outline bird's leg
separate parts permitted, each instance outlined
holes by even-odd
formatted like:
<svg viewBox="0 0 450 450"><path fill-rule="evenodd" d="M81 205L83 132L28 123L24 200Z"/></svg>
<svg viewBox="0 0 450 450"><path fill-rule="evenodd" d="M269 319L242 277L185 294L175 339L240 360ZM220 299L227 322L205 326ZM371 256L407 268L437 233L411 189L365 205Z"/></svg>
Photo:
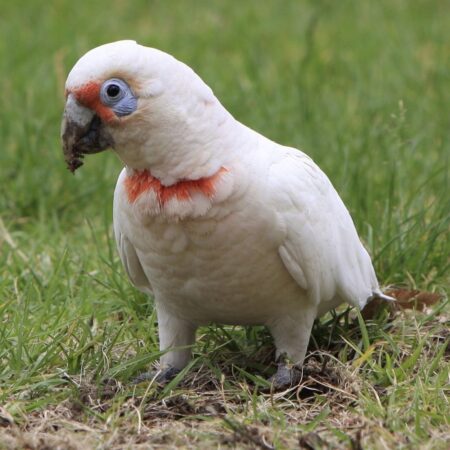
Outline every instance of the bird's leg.
<svg viewBox="0 0 450 450"><path fill-rule="evenodd" d="M160 359L160 370L152 370L146 373L141 374L133 381L138 383L143 381L154 380L159 383L163 384L174 378L189 362L191 355L191 347L195 342L195 338L196 326L190 322L179 318L169 312L161 305L156 302L160 346L160 350L165 352Z"/></svg>
<svg viewBox="0 0 450 450"><path fill-rule="evenodd" d="M180 318L167 311L168 310L158 303L156 305L157 310L160 350L165 352L161 357L160 362L161 368L171 367L180 370L187 365L191 357L192 346L195 342L195 338L196 326L190 322Z"/></svg>
<svg viewBox="0 0 450 450"><path fill-rule="evenodd" d="M304 361L313 323L316 316L316 308L305 308L299 314L280 317L269 324L269 328L274 338L276 349L277 364L278 364L277 372L272 376L270 380L275 390L281 390L289 388L299 383L301 379L301 373L299 369Z"/></svg>

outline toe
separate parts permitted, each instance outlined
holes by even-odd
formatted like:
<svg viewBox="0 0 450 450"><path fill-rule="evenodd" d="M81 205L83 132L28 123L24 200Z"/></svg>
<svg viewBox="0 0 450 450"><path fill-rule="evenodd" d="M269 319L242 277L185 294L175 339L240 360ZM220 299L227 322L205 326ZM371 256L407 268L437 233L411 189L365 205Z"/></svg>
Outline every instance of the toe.
<svg viewBox="0 0 450 450"><path fill-rule="evenodd" d="M272 384L274 390L281 390L288 389L296 385L300 382L301 378L301 374L299 370L295 366L289 367L284 364L279 364L277 371L269 380Z"/></svg>
<svg viewBox="0 0 450 450"><path fill-rule="evenodd" d="M172 380L179 372L179 370L173 367L168 367L161 370L154 370L140 374L131 381L132 384L137 384L148 381L155 381L159 384L165 384Z"/></svg>

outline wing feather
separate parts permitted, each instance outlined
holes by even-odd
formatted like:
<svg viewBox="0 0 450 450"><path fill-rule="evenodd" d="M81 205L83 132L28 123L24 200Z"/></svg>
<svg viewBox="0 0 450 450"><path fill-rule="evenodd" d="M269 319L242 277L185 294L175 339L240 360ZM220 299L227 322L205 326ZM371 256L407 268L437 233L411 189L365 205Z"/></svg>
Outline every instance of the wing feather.
<svg viewBox="0 0 450 450"><path fill-rule="evenodd" d="M359 238L349 213L333 186L326 176L308 156L295 149L286 149L284 157L272 165L270 175L270 184L276 196L276 205L278 217L285 232L283 241L279 248L279 254L287 270L300 286L307 291L310 299L320 306L322 302L330 302L335 305L343 301L362 308L371 297L381 294L371 260Z"/></svg>
<svg viewBox="0 0 450 450"><path fill-rule="evenodd" d="M135 248L125 234L126 224L123 222L127 219L122 213L120 206L120 197L122 194L122 185L121 181L125 174L124 170L119 177L114 196L113 220L114 224L114 232L119 255L126 272L134 286L143 292L151 295L153 293L151 284L146 275Z"/></svg>

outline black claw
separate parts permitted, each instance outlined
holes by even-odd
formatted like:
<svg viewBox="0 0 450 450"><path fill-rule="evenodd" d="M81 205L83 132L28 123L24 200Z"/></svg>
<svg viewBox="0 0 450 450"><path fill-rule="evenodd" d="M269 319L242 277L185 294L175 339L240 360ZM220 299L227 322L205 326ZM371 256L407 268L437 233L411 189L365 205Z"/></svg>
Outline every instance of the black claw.
<svg viewBox="0 0 450 450"><path fill-rule="evenodd" d="M162 370L154 370L147 372L142 373L133 379L132 378L131 384L138 384L147 381L151 381L153 380L160 384L164 385L173 379L180 371L173 367L168 367Z"/></svg>

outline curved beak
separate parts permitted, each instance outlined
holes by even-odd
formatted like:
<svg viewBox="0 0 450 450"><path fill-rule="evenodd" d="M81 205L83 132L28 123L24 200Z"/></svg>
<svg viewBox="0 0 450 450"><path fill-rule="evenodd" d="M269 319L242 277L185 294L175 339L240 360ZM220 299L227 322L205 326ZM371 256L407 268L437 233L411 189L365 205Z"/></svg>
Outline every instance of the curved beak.
<svg viewBox="0 0 450 450"><path fill-rule="evenodd" d="M91 154L100 152L112 146L113 142L111 136L106 131L99 117L91 110L79 104L72 94L68 95L61 125L61 135L64 157L68 167L72 173L83 164L82 160L85 154Z"/></svg>

